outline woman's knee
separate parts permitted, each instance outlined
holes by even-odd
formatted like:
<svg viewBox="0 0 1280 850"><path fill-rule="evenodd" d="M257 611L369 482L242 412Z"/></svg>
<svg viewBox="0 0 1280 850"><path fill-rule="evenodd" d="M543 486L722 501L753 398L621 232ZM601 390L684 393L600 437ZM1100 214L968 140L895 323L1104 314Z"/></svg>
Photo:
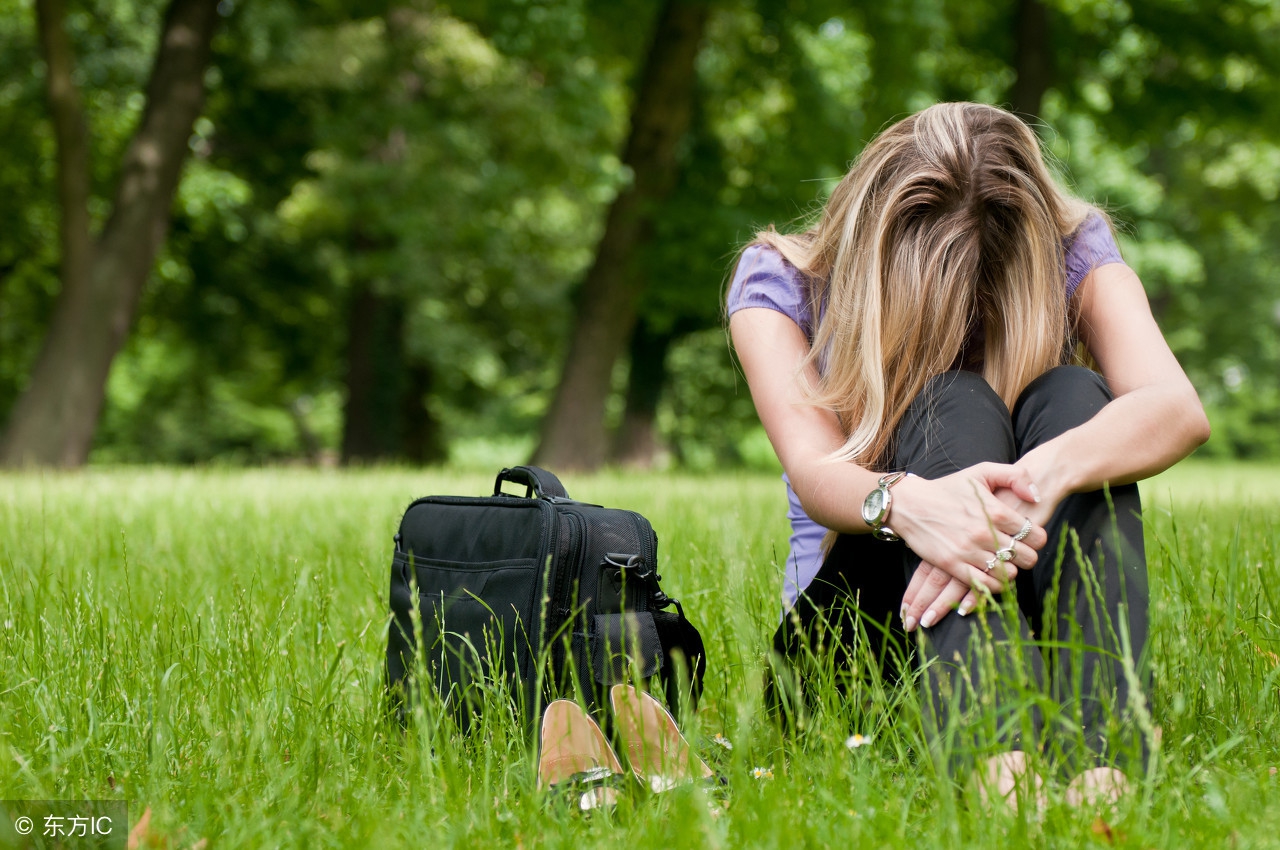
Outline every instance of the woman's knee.
<svg viewBox="0 0 1280 850"><path fill-rule="evenodd" d="M939 404L989 407L1008 415L1007 409L997 393L979 372L961 370L953 370L933 376L927 380L919 396L912 402L911 409L921 406L935 406Z"/></svg>
<svg viewBox="0 0 1280 850"><path fill-rule="evenodd" d="M1013 426L1019 455L1054 438L1064 432L1087 422L1112 400L1112 395L1101 375L1085 367L1067 365L1053 368L1032 381L1023 391L1014 407Z"/></svg>
<svg viewBox="0 0 1280 850"><path fill-rule="evenodd" d="M1014 458L1015 442L1008 409L993 388L977 372L951 371L932 377L909 407L895 433L895 465L928 478L937 477L984 461L1011 462Z"/></svg>

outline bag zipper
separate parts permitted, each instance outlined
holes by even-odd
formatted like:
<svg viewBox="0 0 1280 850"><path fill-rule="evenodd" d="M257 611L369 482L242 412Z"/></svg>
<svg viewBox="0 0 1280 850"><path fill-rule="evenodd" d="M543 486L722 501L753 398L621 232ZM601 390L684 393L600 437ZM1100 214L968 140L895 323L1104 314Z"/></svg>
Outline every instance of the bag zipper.
<svg viewBox="0 0 1280 850"><path fill-rule="evenodd" d="M641 515L634 511L626 511L632 518L636 533L642 549L641 554L646 571L645 582L648 592L640 596L646 607L636 609L640 611L649 610L657 600L660 595L659 584L661 577L657 572L656 535L651 526L646 531L647 520Z"/></svg>
<svg viewBox="0 0 1280 850"><path fill-rule="evenodd" d="M571 599L570 574L577 571L578 562L581 558L582 535L581 530L581 517L570 511L556 512L565 519L564 531L568 536L565 559L558 567L554 581L555 589L553 600L555 621L553 632L559 629L569 618L572 613Z"/></svg>

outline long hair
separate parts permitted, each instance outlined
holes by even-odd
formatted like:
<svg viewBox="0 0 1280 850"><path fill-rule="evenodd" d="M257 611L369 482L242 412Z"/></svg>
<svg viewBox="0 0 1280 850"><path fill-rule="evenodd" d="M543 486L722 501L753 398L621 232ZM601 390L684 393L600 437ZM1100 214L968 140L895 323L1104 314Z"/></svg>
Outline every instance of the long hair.
<svg viewBox="0 0 1280 850"><path fill-rule="evenodd" d="M1035 133L1015 115L992 106L943 102L890 126L869 144L830 196L816 225L801 234L783 235L769 227L753 240L774 247L803 275L814 317L815 336L807 364L819 365L819 385L810 388L813 403L835 411L847 439L833 457L873 467L885 463L893 431L928 379L966 362L981 363L981 374L1011 409L1022 388L1048 369L1064 361L1069 331L1064 284L1063 240L1077 230L1094 208L1061 189L1047 168Z"/></svg>

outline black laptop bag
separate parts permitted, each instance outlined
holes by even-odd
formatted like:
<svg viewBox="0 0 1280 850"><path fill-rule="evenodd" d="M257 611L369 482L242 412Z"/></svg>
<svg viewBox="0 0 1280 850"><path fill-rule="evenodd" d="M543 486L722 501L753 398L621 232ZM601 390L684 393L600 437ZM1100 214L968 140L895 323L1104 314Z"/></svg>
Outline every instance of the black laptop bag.
<svg viewBox="0 0 1280 850"><path fill-rule="evenodd" d="M606 704L605 691L612 684L655 676L673 709L684 694L696 705L705 668L703 641L678 601L665 595L658 584L657 538L649 522L639 513L573 501L553 474L533 466L521 466L500 471L491 497L430 496L413 501L400 522L391 569L387 685L402 719L407 702L415 693L414 672L424 676L466 729L484 702L483 689L497 686L510 694L531 726L545 700L564 695L582 700L589 708ZM503 493L506 482L525 487L523 496ZM422 641L421 659L416 657L417 639Z"/></svg>

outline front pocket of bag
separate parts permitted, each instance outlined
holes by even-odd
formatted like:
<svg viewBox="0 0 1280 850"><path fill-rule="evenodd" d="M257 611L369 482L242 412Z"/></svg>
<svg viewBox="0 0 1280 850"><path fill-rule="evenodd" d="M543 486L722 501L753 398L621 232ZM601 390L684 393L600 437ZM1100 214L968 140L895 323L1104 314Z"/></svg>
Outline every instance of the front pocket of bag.
<svg viewBox="0 0 1280 850"><path fill-rule="evenodd" d="M626 612L618 614L594 614L590 639L592 672L596 684L605 687L628 680L632 671L641 679L646 679L658 672L662 664L661 646L653 616L650 612Z"/></svg>
<svg viewBox="0 0 1280 850"><path fill-rule="evenodd" d="M477 696L472 690L485 680L505 679L511 686L529 674L529 630L534 622L537 569L534 559L522 559L477 565L414 559L423 634L423 649L434 681L444 698L469 700Z"/></svg>

